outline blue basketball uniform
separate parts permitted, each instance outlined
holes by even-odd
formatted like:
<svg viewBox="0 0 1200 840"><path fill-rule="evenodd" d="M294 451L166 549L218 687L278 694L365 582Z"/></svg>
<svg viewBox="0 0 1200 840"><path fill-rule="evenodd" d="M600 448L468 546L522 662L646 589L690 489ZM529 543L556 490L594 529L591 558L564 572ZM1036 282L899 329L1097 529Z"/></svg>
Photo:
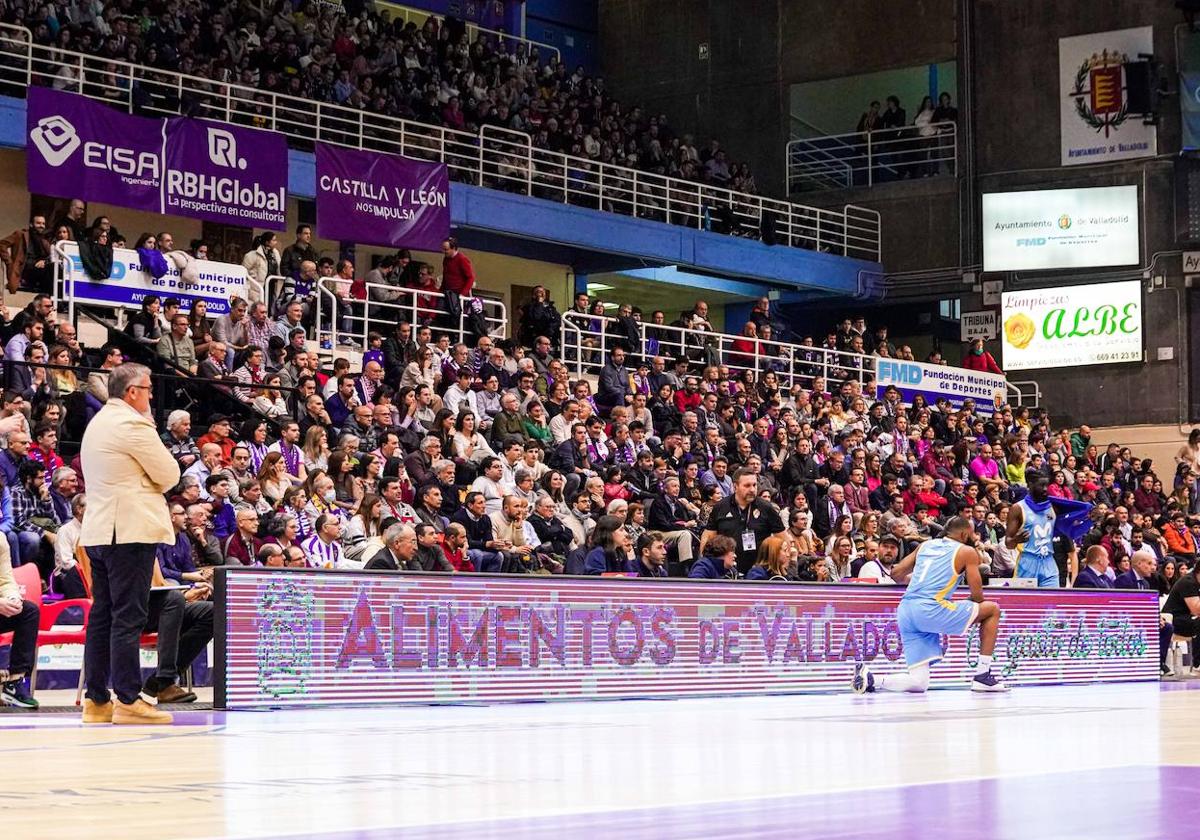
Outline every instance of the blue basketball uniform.
<svg viewBox="0 0 1200 840"><path fill-rule="evenodd" d="M919 547L914 568L905 593L897 610L897 619L907 665L911 668L920 664L936 662L942 658L941 635L961 635L966 633L978 613L978 605L970 601L951 601L950 597L964 576L954 566L955 555L964 544L946 538L927 541Z"/></svg>
<svg viewBox="0 0 1200 840"><path fill-rule="evenodd" d="M1059 574L1053 551L1054 524L1056 515L1048 500L1043 510L1037 510L1038 505L1027 496L1018 503L1023 515L1023 528L1029 532L1029 539L1023 544L1014 569L1013 577L1036 578L1040 587L1057 587L1059 583Z"/></svg>

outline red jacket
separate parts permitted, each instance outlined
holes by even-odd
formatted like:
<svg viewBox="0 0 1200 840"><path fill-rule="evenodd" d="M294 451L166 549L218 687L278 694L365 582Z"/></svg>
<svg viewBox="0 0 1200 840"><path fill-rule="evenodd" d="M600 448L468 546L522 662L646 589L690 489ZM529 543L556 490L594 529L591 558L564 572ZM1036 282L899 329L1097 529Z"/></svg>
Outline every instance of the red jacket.
<svg viewBox="0 0 1200 840"><path fill-rule="evenodd" d="M468 258L461 251L453 256L443 257L443 277L442 290L456 292L463 296L469 296L476 280L472 265Z"/></svg>
<svg viewBox="0 0 1200 840"><path fill-rule="evenodd" d="M1004 373L998 365L992 355L985 351L982 355L976 356L970 352L963 358L962 367L967 369L1003 375Z"/></svg>
<svg viewBox="0 0 1200 840"><path fill-rule="evenodd" d="M703 396L699 391L690 394L685 390L681 389L675 392L674 397L675 406L681 414L688 411L693 410L700 406Z"/></svg>

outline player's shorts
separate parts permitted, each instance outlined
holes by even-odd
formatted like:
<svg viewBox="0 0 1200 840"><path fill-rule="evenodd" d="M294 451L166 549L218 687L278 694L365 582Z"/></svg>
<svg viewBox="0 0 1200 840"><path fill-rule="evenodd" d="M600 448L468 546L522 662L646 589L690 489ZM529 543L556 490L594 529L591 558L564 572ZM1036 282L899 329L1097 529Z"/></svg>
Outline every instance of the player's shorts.
<svg viewBox="0 0 1200 840"><path fill-rule="evenodd" d="M1058 565L1053 557L1041 557L1021 553L1018 557L1014 571L1013 577L1020 578L1037 578L1038 588L1049 588L1058 587L1060 578Z"/></svg>
<svg viewBox="0 0 1200 840"><path fill-rule="evenodd" d="M978 604L968 600L941 602L924 599L902 599L897 610L897 619L907 665L910 669L921 664L939 661L942 657L941 635L964 635L978 614Z"/></svg>

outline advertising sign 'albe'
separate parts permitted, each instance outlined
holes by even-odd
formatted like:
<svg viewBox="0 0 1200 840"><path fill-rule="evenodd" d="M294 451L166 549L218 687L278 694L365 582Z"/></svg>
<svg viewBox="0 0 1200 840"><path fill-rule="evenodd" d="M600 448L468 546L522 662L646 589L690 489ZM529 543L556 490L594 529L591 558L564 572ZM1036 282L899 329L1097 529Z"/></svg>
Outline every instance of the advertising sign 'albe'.
<svg viewBox="0 0 1200 840"><path fill-rule="evenodd" d="M318 143L316 149L317 193L316 197L318 235L330 239L362 242L368 244L436 251L450 232L449 183L446 164L430 163L399 156L360 151Z"/></svg>
<svg viewBox="0 0 1200 840"><path fill-rule="evenodd" d="M109 203L155 213L187 216L232 224L277 229L285 228L287 169L286 138L274 133L189 118L150 119L128 115L81 96L42 88L30 88L27 107L28 154L27 173L30 192Z"/></svg>
<svg viewBox="0 0 1200 840"><path fill-rule="evenodd" d="M1003 364L1007 371L1141 361L1143 353L1141 293L1141 284L1137 280L1004 293L1002 312Z"/></svg>

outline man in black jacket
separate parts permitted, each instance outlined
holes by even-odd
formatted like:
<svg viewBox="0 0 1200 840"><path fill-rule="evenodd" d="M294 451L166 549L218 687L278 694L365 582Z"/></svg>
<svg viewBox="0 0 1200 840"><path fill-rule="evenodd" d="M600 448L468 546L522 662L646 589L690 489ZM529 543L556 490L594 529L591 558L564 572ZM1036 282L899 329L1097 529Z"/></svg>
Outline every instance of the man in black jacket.
<svg viewBox="0 0 1200 840"><path fill-rule="evenodd" d="M397 324L393 333L384 340L382 347L384 358L385 380L394 386L399 383L406 365L415 358L417 348L416 344L412 339L412 327L410 323L401 321Z"/></svg>
<svg viewBox="0 0 1200 840"><path fill-rule="evenodd" d="M310 261L315 264L318 260L319 256L312 244L312 229L310 225L301 224L296 227L296 241L282 252L280 269L283 276L290 277L299 274L302 261Z"/></svg>
<svg viewBox="0 0 1200 840"><path fill-rule="evenodd" d="M829 485L829 480L820 476L820 468L812 454L812 442L807 439L801 439L796 446L796 451L784 462L781 474L782 484L787 488L786 496L793 497L797 488L802 488L810 507L815 509L818 498Z"/></svg>
<svg viewBox="0 0 1200 840"><path fill-rule="evenodd" d="M430 572L455 572L454 568L441 549L440 534L430 525L422 523L415 527L417 542L417 552L415 561L421 571Z"/></svg>
<svg viewBox="0 0 1200 840"><path fill-rule="evenodd" d="M497 544L493 539L491 519L486 515L486 500L483 494L477 491L467 493L464 505L454 516L452 521L462 524L467 533L467 554L477 570L484 572L498 572L502 570L504 559Z"/></svg>
<svg viewBox="0 0 1200 840"><path fill-rule="evenodd" d="M686 501L679 497L680 484L677 475L668 475L663 482L663 494L651 502L647 522L648 529L662 532L664 540L668 546L675 546L678 552L678 557L681 564L688 564L694 557L694 535L692 530L699 523Z"/></svg>
<svg viewBox="0 0 1200 840"><path fill-rule="evenodd" d="M566 483L564 491L569 497L594 471L587 452L587 428L581 423L575 423L571 429L571 438L558 446L554 451L552 465L563 473Z"/></svg>
<svg viewBox="0 0 1200 840"><path fill-rule="evenodd" d="M612 351L609 362L605 364L600 373L598 391L594 399L603 412L608 413L615 405L624 405L626 396L630 393L630 379L629 372L625 365L626 351L619 347Z"/></svg>
<svg viewBox="0 0 1200 840"><path fill-rule="evenodd" d="M410 526L397 523L388 527L383 534L384 547L365 564L366 570L421 571L421 565L416 556L418 545L415 530Z"/></svg>
<svg viewBox="0 0 1200 840"><path fill-rule="evenodd" d="M533 512L527 520L533 527L540 542L539 550L549 554L565 557L569 550L574 535L558 517L553 499L549 495L543 494L537 498Z"/></svg>

